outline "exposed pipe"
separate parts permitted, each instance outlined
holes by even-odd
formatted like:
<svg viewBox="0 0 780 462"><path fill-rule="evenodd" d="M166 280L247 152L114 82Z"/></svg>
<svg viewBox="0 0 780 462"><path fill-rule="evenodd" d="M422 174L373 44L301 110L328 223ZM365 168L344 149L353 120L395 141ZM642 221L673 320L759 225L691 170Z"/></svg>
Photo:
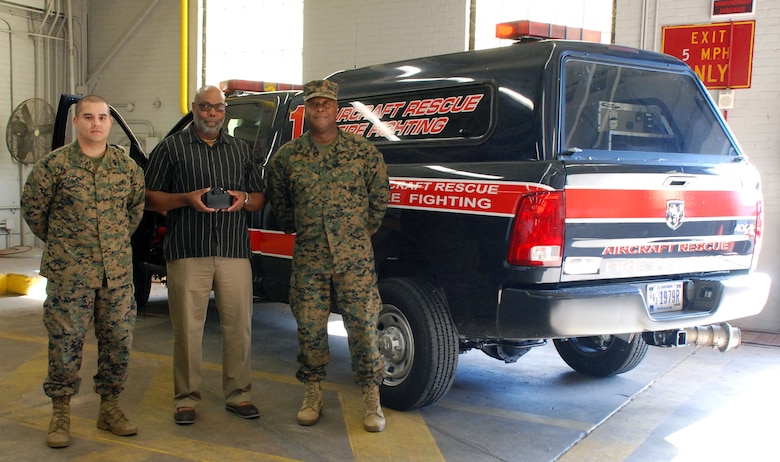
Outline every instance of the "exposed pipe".
<svg viewBox="0 0 780 462"><path fill-rule="evenodd" d="M52 1L48 1L50 2L46 2L46 9L43 13L43 15L40 23L38 27L36 32L38 33L42 33L46 20L47 17L52 14L53 10L53 6L54 2Z"/></svg>
<svg viewBox="0 0 780 462"><path fill-rule="evenodd" d="M8 67L9 77L9 97L10 107L9 114L12 114L14 109L13 76L13 50L12 39L14 31L12 29L10 24L7 20L0 18L7 26L9 45L9 63ZM21 198L23 191L23 185L24 179L23 174L22 165L20 162L19 167L19 197ZM21 223L20 228L20 245L24 245L24 220L20 220ZM20 210L20 207L16 207L10 210ZM11 235L11 231L9 231L9 236Z"/></svg>
<svg viewBox="0 0 780 462"><path fill-rule="evenodd" d="M53 8L51 13L49 16L53 17L52 18L49 28L49 29L46 34L49 35L54 35L54 30L56 26L59 22L60 16L56 11L58 11ZM47 18L43 18L45 22L48 17L47 15ZM58 0L53 0L52 5L53 3Z"/></svg>
<svg viewBox="0 0 780 462"><path fill-rule="evenodd" d="M7 31L9 36L9 64L8 68L9 74L9 93L10 109L9 114L13 112L14 108L13 87L13 52L12 39L14 31L13 31L9 22L2 18L0 18L8 27Z"/></svg>
<svg viewBox="0 0 780 462"><path fill-rule="evenodd" d="M671 330L651 332L644 332L642 335L645 342L650 345L664 347L680 347L690 345L699 345L716 347L722 352L738 347L741 343L741 329L732 326L726 322L704 326L697 326L676 330Z"/></svg>
<svg viewBox="0 0 780 462"><path fill-rule="evenodd" d="M8 8L21 10L27 12L32 12L38 14L42 14L43 10L38 8L34 8L11 2L3 0L0 0L0 4Z"/></svg>
<svg viewBox="0 0 780 462"><path fill-rule="evenodd" d="M72 28L72 14L70 14L70 0L68 0L69 16L65 18L54 10L54 2L47 2L46 11L40 9L24 8L0 0L0 5L17 8L28 13L43 14L40 23L29 31L15 31L6 19L0 18L8 29L0 31L8 33L9 39L8 71L9 75L9 98L10 108L9 113L13 113L16 105L14 97L13 35L20 34L35 39L35 47L36 57L40 53L46 53L42 48L43 44L37 39L44 39L46 44L52 45L57 42L65 42L67 39L51 35L55 30L59 35L65 23L65 19L69 20L68 25L69 33ZM19 198L22 194L26 172L26 166L20 163L18 167L19 183ZM19 220L20 245L25 246L25 220ZM54 18L50 25L48 33L42 33L50 16ZM39 81L37 68L38 58L35 58L36 73L35 82ZM75 47L72 41L72 37L69 37L70 51ZM35 91L36 97L40 88L36 84ZM73 75L73 69L71 65L71 80ZM12 210L19 210L19 207L13 207ZM32 20L31 15L27 14L28 19Z"/></svg>
<svg viewBox="0 0 780 462"><path fill-rule="evenodd" d="M72 2L69 0L67 2L67 17L68 39L68 51L69 73L69 84L68 88L70 94L75 94L75 72L74 49L73 26Z"/></svg>
<svg viewBox="0 0 780 462"><path fill-rule="evenodd" d="M741 329L732 326L727 322L715 325L690 327L685 329L686 338L686 342L698 345L703 345L716 347L722 352L735 348L741 344Z"/></svg>
<svg viewBox="0 0 780 462"><path fill-rule="evenodd" d="M188 0L180 0L180 109L183 115L189 113L188 104L188 30Z"/></svg>
<svg viewBox="0 0 780 462"><path fill-rule="evenodd" d="M66 17L61 21L59 22L59 26L56 32L55 31L52 35L56 36L60 36L62 34L63 28L64 28L68 25L67 17ZM68 10L70 10L70 1L72 0L67 0Z"/></svg>
<svg viewBox="0 0 780 462"><path fill-rule="evenodd" d="M647 4L648 0L643 0L642 5L640 23L640 34L639 49L645 49L645 45L646 41L645 36L646 36L647 16Z"/></svg>
<svg viewBox="0 0 780 462"><path fill-rule="evenodd" d="M660 14L659 9L660 11L660 0L656 0L655 3L654 21L653 26L653 41L651 51L658 51L657 44L658 26Z"/></svg>

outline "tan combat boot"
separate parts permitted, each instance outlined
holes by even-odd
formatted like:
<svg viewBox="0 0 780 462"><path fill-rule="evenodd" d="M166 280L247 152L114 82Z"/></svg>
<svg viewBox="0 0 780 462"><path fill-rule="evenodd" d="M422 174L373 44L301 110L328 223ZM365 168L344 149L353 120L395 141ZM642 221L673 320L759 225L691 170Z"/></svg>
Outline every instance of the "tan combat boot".
<svg viewBox="0 0 780 462"><path fill-rule="evenodd" d="M116 395L106 395L101 397L100 412L97 422L97 428L111 431L114 435L123 436L135 435L138 430L137 426L125 416L122 410L120 409Z"/></svg>
<svg viewBox="0 0 780 462"><path fill-rule="evenodd" d="M320 382L304 382L305 392L305 396L303 402L299 411L298 410L297 418L299 425L308 426L314 425L319 421L322 411L322 394Z"/></svg>
<svg viewBox="0 0 780 462"><path fill-rule="evenodd" d="M61 448L69 446L70 442L69 434L70 420L70 396L52 398L53 408L52 417L49 426L47 437L47 446L54 448Z"/></svg>
<svg viewBox="0 0 780 462"><path fill-rule="evenodd" d="M375 384L369 384L362 387L364 411L364 429L369 432L381 432L385 429L386 421L381 406L380 401L379 386Z"/></svg>

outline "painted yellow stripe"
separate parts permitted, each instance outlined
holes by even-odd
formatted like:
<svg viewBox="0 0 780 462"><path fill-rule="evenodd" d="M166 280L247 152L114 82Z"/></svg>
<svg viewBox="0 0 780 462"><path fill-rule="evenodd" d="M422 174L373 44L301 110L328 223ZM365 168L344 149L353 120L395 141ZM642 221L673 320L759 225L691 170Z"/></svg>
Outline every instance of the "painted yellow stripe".
<svg viewBox="0 0 780 462"><path fill-rule="evenodd" d="M31 357L20 364L14 371L10 373L0 381L0 407L3 411L3 414L17 412L20 408L27 407L32 403L39 402L50 407L50 400L42 393L41 384L47 372L48 350L44 348L34 353Z"/></svg>
<svg viewBox="0 0 780 462"><path fill-rule="evenodd" d="M121 449L175 456L187 460L214 461L243 460L264 461L289 461L293 459L175 436L172 431L172 398L173 369L171 356L133 351L133 360L157 363L157 369L136 413L144 419L138 424L144 439L117 437L95 428L94 421L73 417L72 432L73 436L119 445ZM361 393L358 386L323 383L324 388L336 391L339 397L350 445L355 461L404 460L444 461L443 457L423 418L415 411L399 412L386 409L387 426L384 432L376 433L365 432L362 424L363 414ZM8 405L26 394L40 398L41 406L30 408L27 398L24 406L17 406L19 413L3 416L19 423L45 431L50 417L50 403L40 390L40 384L46 374L47 338L0 331L0 338L38 344L43 348L1 381L2 388L8 392L0 393L0 406L9 410ZM301 385L293 376L253 371L252 376L258 380L295 385ZM87 460L112 460L105 454L114 454L108 449ZM221 365L212 363L203 363L204 370L221 372ZM85 343L84 351L94 352L98 349L94 343ZM121 453L129 458L129 453Z"/></svg>
<svg viewBox="0 0 780 462"><path fill-rule="evenodd" d="M489 416L499 418L552 426L586 432L592 428L592 424L586 422L564 419L554 418L541 415L488 407L472 406L449 401L437 404L438 407L485 416Z"/></svg>
<svg viewBox="0 0 780 462"><path fill-rule="evenodd" d="M605 419L560 457L556 462L601 462L605 460L625 460L647 441L649 435L662 426L667 419L705 384L706 380L699 381L697 386L680 387L680 383L695 384L690 379L690 363L683 366L677 365L655 382L636 393L632 399ZM724 365L715 363L701 363L696 366L697 373L705 377L717 377L718 372ZM631 410L626 413L623 409L630 406Z"/></svg>
<svg viewBox="0 0 780 462"><path fill-rule="evenodd" d="M0 338L11 340L42 344L47 345L48 341L47 337L43 336L35 336L18 334L11 332L4 331L0 331Z"/></svg>
<svg viewBox="0 0 780 462"><path fill-rule="evenodd" d="M382 432L373 433L365 431L363 427L363 416L362 397L359 390L355 389L350 393L339 393L339 398L344 415L351 448L356 461L441 461L445 460L422 417L416 411L400 412L383 409L387 422L386 429Z"/></svg>

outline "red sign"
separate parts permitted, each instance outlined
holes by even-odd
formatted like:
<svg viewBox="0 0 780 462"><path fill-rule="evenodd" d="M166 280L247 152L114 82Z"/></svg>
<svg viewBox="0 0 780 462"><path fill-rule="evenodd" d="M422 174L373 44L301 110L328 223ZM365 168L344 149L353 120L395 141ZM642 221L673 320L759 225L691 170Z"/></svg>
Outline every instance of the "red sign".
<svg viewBox="0 0 780 462"><path fill-rule="evenodd" d="M712 9L712 16L722 15L745 14L753 13L754 4L753 0L713 0Z"/></svg>
<svg viewBox="0 0 780 462"><path fill-rule="evenodd" d="M751 87L753 45L754 41L755 21L745 21L721 23L663 27L662 52L676 57L687 63L696 73L708 89L747 88Z"/></svg>

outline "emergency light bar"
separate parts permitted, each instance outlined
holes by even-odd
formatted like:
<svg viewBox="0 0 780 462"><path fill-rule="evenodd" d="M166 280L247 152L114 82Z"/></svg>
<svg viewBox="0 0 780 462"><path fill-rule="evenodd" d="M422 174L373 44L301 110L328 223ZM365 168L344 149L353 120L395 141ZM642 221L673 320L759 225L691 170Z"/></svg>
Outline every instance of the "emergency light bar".
<svg viewBox="0 0 780 462"><path fill-rule="evenodd" d="M601 42L601 32L567 26L523 20L496 24L496 37L502 39L520 40L525 39L559 39L578 40L594 42Z"/></svg>
<svg viewBox="0 0 780 462"><path fill-rule="evenodd" d="M220 82L219 87L224 93L251 92L285 91L286 90L301 90L303 89L302 85L260 81L232 79Z"/></svg>

